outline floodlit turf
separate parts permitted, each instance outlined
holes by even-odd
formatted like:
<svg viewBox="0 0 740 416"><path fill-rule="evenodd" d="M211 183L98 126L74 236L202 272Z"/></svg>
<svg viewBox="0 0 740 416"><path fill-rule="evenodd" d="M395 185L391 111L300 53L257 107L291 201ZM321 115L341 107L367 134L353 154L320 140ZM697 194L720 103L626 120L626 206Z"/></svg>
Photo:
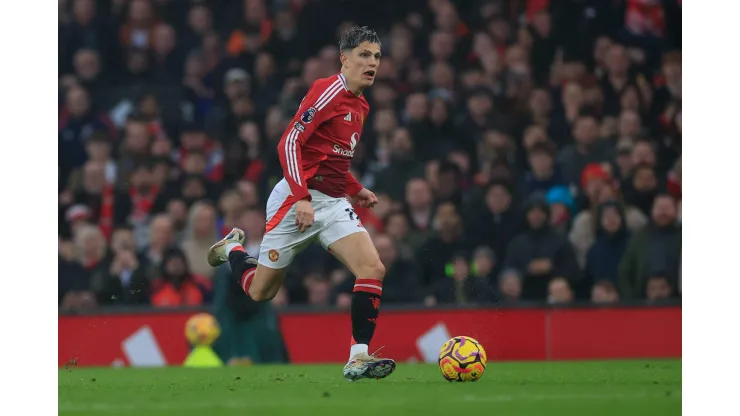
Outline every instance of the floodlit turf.
<svg viewBox="0 0 740 416"><path fill-rule="evenodd" d="M209 416L232 415L323 415L379 416L402 415L446 415L462 413L472 415L563 415L571 416L618 415L681 415L681 360L644 361L509 363L490 363L482 379L475 383L452 383L445 381L435 365L400 364L394 374L383 380L363 380L350 384L342 378L342 366L261 366L215 369L160 368L156 369L76 369L59 371L59 415L192 415Z"/></svg>

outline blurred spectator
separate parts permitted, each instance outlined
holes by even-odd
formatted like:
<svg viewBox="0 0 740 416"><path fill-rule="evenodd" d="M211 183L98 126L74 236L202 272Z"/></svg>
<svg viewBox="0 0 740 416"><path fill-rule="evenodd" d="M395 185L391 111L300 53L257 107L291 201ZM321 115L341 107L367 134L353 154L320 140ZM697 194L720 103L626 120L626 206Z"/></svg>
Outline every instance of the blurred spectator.
<svg viewBox="0 0 740 416"><path fill-rule="evenodd" d="M82 166L87 159L85 148L86 140L96 131L107 132L111 138L116 138L116 133L110 120L107 116L92 109L88 93L83 87L73 86L66 91L65 105L60 109L59 120L59 157L60 175L65 182L72 170Z"/></svg>
<svg viewBox="0 0 740 416"><path fill-rule="evenodd" d="M105 174L105 178L108 183L116 183L117 179L117 166L112 157L112 147L110 138L106 136L104 132L94 132L89 138L86 143L86 153L89 161L101 164L104 166Z"/></svg>
<svg viewBox="0 0 740 416"><path fill-rule="evenodd" d="M575 143L564 148L559 155L559 162L563 169L564 180L569 184L578 184L583 170L590 163L600 163L607 162L612 159L613 152L607 141L599 139L599 131L597 121L595 117L587 115L582 115L575 120L573 130L573 135Z"/></svg>
<svg viewBox="0 0 740 416"><path fill-rule="evenodd" d="M228 190L222 194L219 203L220 218L218 220L219 225L218 230L219 234L227 235L232 228L236 226L239 217L245 208L243 201L237 190Z"/></svg>
<svg viewBox="0 0 740 416"><path fill-rule="evenodd" d="M110 236L114 227L126 223L131 209L131 202L127 195L115 190L113 186L105 181L105 166L101 163L89 161L83 167L80 189L72 196L66 195L59 196L62 210L70 204L82 204L89 208L89 221L99 226L106 237ZM71 193L69 190L64 193Z"/></svg>
<svg viewBox="0 0 740 416"><path fill-rule="evenodd" d="M210 279L215 270L208 263L206 256L203 255L218 239L219 234L217 228L217 213L215 207L207 202L203 201L194 203L189 211L188 220L185 232L185 238L181 245L189 266L193 273Z"/></svg>
<svg viewBox="0 0 740 416"><path fill-rule="evenodd" d="M649 278L647 282L645 293L646 293L646 299L650 301L656 301L660 300L667 299L673 296L674 290L672 286L666 278L662 276L655 276Z"/></svg>
<svg viewBox="0 0 740 416"><path fill-rule="evenodd" d="M139 267L138 260L134 250L128 248L123 248L113 255L107 274L97 284L96 291L101 304L113 304L117 305L126 304L144 304L148 303L149 297L149 282Z"/></svg>
<svg viewBox="0 0 740 416"><path fill-rule="evenodd" d="M596 237L597 223L597 207L602 203L612 201L622 202L611 180L611 176L600 165L589 165L584 170L583 185L588 203L589 209L581 211L575 218L569 234L569 239L573 246L578 260L581 267L585 267L586 261L586 256ZM632 232L644 228L648 221L648 217L637 208L630 205L624 205L625 223L628 230Z"/></svg>
<svg viewBox="0 0 740 416"><path fill-rule="evenodd" d="M551 280L548 286L548 303L553 304L564 304L571 303L574 299L574 294L567 279L559 277Z"/></svg>
<svg viewBox="0 0 740 416"><path fill-rule="evenodd" d="M649 215L656 195L660 192L658 178L654 168L645 164L635 166L633 173L624 186L623 195L626 203L635 207L642 211L645 215Z"/></svg>
<svg viewBox="0 0 740 416"><path fill-rule="evenodd" d="M90 221L91 215L90 209L85 205L81 204L77 204L69 207L66 211L64 218L69 226L70 236L74 238L78 233L80 229L91 225Z"/></svg>
<svg viewBox="0 0 740 416"><path fill-rule="evenodd" d="M597 281L593 286L591 292L591 302L598 304L611 304L619 301L619 294L614 285L611 281L606 280L604 281Z"/></svg>
<svg viewBox="0 0 740 416"><path fill-rule="evenodd" d="M521 298L523 287L523 279L521 273L516 269L510 268L512 269L507 269L502 272L499 278L499 286L500 298L505 302L515 302L520 300Z"/></svg>
<svg viewBox="0 0 740 416"><path fill-rule="evenodd" d="M395 200L403 198L404 190L407 182L416 177L423 177L423 167L415 160L414 153L414 139L410 136L410 132L405 128L400 127L395 129L393 132L388 145L390 161L388 166L378 173L376 180L376 191L387 193Z"/></svg>
<svg viewBox="0 0 740 416"><path fill-rule="evenodd" d="M161 24L154 14L154 11L149 0L131 0L128 9L127 19L120 30L120 40L123 47L131 49L138 48L145 49L149 47L152 40L152 34L155 28Z"/></svg>
<svg viewBox="0 0 740 416"><path fill-rule="evenodd" d="M514 268L524 276L522 297L526 299L539 300L546 298L549 282L555 278L563 278L572 282L580 281L580 274L573 250L565 236L551 229L549 224L550 210L544 200L535 196L528 201L525 209L526 217L527 231L515 237L508 246L504 263L504 268Z"/></svg>
<svg viewBox="0 0 740 416"><path fill-rule="evenodd" d="M138 254L139 260L139 264L148 280L152 280L159 276L161 264L166 250L174 243L173 225L171 219L165 214L159 214L152 219L149 230L149 240L142 250Z"/></svg>
<svg viewBox="0 0 740 416"><path fill-rule="evenodd" d="M470 270L476 264L471 262L469 257L464 253L459 253L453 258L448 271L450 279L446 281L448 287L444 288L443 281L437 281L436 298L438 302L464 304L484 304L491 303L493 299L493 293L491 285L486 275L479 275L476 270ZM443 293L448 292L448 297L446 300ZM452 294L452 299L448 298Z"/></svg>
<svg viewBox="0 0 740 416"><path fill-rule="evenodd" d="M250 208L241 213L238 219L238 227L245 231L246 237L246 241L244 246L248 253L255 253L254 257L258 258L261 244L265 231L266 224L265 215L260 209Z"/></svg>
<svg viewBox="0 0 740 416"><path fill-rule="evenodd" d="M185 238L188 216L188 205L181 199L176 198L168 201L166 209L166 215L171 223L173 236L173 242L180 245ZM147 236L147 241L149 237Z"/></svg>
<svg viewBox="0 0 740 416"><path fill-rule="evenodd" d="M211 283L205 277L192 273L184 253L180 249L172 248L165 251L162 258L160 276L152 282L151 291L151 305L157 307L192 306L202 305L210 300Z"/></svg>
<svg viewBox="0 0 740 416"><path fill-rule="evenodd" d="M311 273L303 277L303 282L307 295L307 304L311 306L327 306L330 304L331 296L331 281L321 273Z"/></svg>
<svg viewBox="0 0 740 416"><path fill-rule="evenodd" d="M135 236L132 229L129 227L120 227L115 229L110 240L110 254L115 255L127 250L136 251L136 243Z"/></svg>
<svg viewBox="0 0 740 416"><path fill-rule="evenodd" d="M60 308L68 310L79 309L95 306L94 298L89 290L89 278L82 266L77 260L77 247L73 242L60 239L58 263L59 270L58 281L58 303Z"/></svg>
<svg viewBox="0 0 740 416"><path fill-rule="evenodd" d="M109 260L106 258L107 248L107 244L104 236L98 227L94 226L86 226L78 231L74 240L78 257L77 260L84 270L90 289L96 296L98 304L108 303L111 299L105 299L101 293L102 283L106 278Z"/></svg>
<svg viewBox="0 0 740 416"><path fill-rule="evenodd" d="M448 268L457 253L466 249L465 244L462 238L462 228L461 219L454 204L446 201L438 206L434 219L434 227L435 235L421 247L418 254L419 258L419 263L422 267L421 276L423 284L430 286L432 292L428 297L433 302L441 301L440 297L451 302L455 300L449 296L447 280L453 277L448 272Z"/></svg>
<svg viewBox="0 0 740 416"><path fill-rule="evenodd" d="M565 185L565 181L561 177L560 169L555 163L553 152L553 147L551 143L538 143L533 145L531 149L527 153L530 170L525 174L522 189L527 195L537 192L545 192L555 186L560 185Z"/></svg>
<svg viewBox="0 0 740 416"><path fill-rule="evenodd" d="M172 26L165 24L161 24L154 28L152 35L152 79L164 84L170 83L174 80L181 79L182 75L182 67L181 63L183 59L181 52L182 45L178 45L177 34Z"/></svg>
<svg viewBox="0 0 740 416"><path fill-rule="evenodd" d="M389 213L385 218L384 227L386 234L394 240L398 244L401 257L410 258L425 241L425 237L423 233L411 229L408 217L402 212L397 211Z"/></svg>
<svg viewBox="0 0 740 416"><path fill-rule="evenodd" d="M405 192L406 212L408 216L410 225L413 230L423 233L430 231L434 208L433 203L433 197L431 188L426 180L419 178L415 178L406 182L405 187Z"/></svg>
<svg viewBox="0 0 740 416"><path fill-rule="evenodd" d="M472 246L488 246L494 251L496 258L506 259L508 245L520 229L520 216L517 212L510 189L506 184L498 182L492 182L487 188L483 198L483 203L480 207L476 206L465 219L466 229L466 235ZM497 275L501 268L495 265L493 274Z"/></svg>
<svg viewBox="0 0 740 416"><path fill-rule="evenodd" d="M596 221L596 240L587 253L585 272L585 281L589 286L600 281L609 281L615 286L618 282L618 272L619 264L626 250L630 237L630 233L627 229L623 208L616 202L606 202L598 205Z"/></svg>
<svg viewBox="0 0 740 416"><path fill-rule="evenodd" d="M576 210L576 205L574 200L567 187L563 186L556 186L549 189L545 195L545 197L550 209L550 225L552 229L565 234L570 227L573 214Z"/></svg>
<svg viewBox="0 0 740 416"><path fill-rule="evenodd" d="M648 280L655 278L664 279L668 287L674 288L677 282L681 251L681 227L677 223L676 201L671 195L661 194L656 197L653 205L650 224L643 230L637 232L631 237L625 253L619 265L619 274L620 292L625 299L643 299L647 296ZM658 287L663 288L663 284L652 283ZM664 293L664 291L655 289L657 293Z"/></svg>

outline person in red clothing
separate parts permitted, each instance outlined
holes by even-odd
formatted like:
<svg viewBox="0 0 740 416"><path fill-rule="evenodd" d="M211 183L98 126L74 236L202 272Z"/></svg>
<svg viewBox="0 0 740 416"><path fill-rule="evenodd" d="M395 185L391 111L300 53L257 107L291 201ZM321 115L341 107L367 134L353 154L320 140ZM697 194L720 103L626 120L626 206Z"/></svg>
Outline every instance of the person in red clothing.
<svg viewBox="0 0 740 416"><path fill-rule="evenodd" d="M161 270L161 276L152 282L150 302L154 307L194 306L202 305L210 300L211 284L209 280L202 276L191 273L184 252L178 248L170 248L164 253Z"/></svg>
<svg viewBox="0 0 740 416"><path fill-rule="evenodd" d="M244 251L245 233L237 227L209 250L208 261L214 267L229 262L233 273L245 292L255 301L266 301L275 297L296 254L313 241L317 241L344 264L356 276L351 307L352 335L349 361L343 370L345 378L352 381L362 378L384 378L395 370L394 360L376 358L368 353L368 345L375 331L385 269L374 245L347 196L361 207L373 207L378 201L376 195L361 185L350 171L350 164L369 112L369 106L362 92L372 85L380 65L381 47L377 33L366 27L354 26L344 32L339 43L341 71L334 75L314 81L277 146L284 177L274 188L267 202L267 222L258 260Z"/></svg>

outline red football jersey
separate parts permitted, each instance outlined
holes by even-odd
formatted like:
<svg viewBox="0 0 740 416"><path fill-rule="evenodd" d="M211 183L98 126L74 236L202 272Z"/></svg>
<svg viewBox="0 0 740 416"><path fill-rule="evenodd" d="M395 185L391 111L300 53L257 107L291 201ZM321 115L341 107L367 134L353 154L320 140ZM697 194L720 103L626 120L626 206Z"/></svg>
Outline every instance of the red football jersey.
<svg viewBox="0 0 740 416"><path fill-rule="evenodd" d="M353 177L349 170L355 147L360 139L364 122L369 112L369 105L363 96L357 97L348 89L345 77L340 73L327 78L318 79L312 84L278 145L278 151L284 175L296 200L311 198L308 189L314 189L333 197L341 197L347 194L353 196L363 189L362 185Z"/></svg>

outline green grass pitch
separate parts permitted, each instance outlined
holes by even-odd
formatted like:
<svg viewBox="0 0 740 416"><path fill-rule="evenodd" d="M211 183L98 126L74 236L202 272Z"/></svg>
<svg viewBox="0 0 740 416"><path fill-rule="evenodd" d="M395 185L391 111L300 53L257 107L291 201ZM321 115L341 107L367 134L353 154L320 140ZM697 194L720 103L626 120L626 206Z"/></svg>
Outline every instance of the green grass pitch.
<svg viewBox="0 0 740 416"><path fill-rule="evenodd" d="M59 415L134 415L138 416L193 415L205 416L236 415L350 415L354 416L429 415L446 415L463 413L471 415L562 415L572 416L615 415L681 415L681 360L632 361L509 363L490 363L480 381L473 383L451 383L444 380L435 365L399 364L394 374L383 380L362 380L351 384L342 379L342 365L320 366L297 365L234 367L215 369L160 368L152 369L102 368L59 370Z"/></svg>

